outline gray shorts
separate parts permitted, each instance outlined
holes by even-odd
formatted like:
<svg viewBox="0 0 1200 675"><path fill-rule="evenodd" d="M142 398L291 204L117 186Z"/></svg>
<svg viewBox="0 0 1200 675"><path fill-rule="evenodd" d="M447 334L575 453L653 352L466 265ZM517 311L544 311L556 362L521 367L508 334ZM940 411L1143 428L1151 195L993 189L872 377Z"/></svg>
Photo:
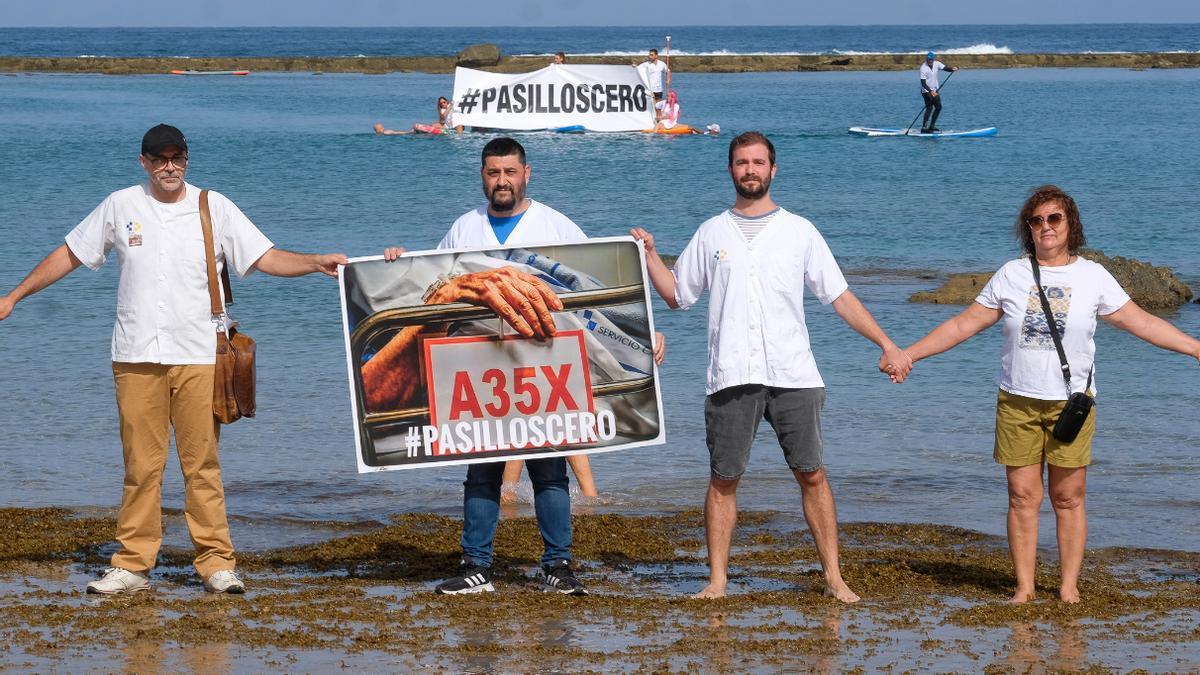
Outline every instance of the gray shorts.
<svg viewBox="0 0 1200 675"><path fill-rule="evenodd" d="M731 480L740 477L747 468L751 448L761 419L765 418L775 431L788 466L795 471L812 472L822 467L822 445L820 429L820 413L825 400L824 388L782 388L759 385L744 385L724 389L706 397L705 406L706 438L709 451L711 472L719 478Z"/></svg>

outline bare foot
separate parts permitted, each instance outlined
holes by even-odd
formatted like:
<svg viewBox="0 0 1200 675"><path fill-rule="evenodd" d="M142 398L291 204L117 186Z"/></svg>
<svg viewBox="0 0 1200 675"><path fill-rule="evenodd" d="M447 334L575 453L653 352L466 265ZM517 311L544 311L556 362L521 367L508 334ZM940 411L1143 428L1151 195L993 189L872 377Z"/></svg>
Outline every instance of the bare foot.
<svg viewBox="0 0 1200 675"><path fill-rule="evenodd" d="M1031 601L1035 599L1035 593L1031 591L1025 591L1017 590L1007 603L1012 604L1022 604Z"/></svg>
<svg viewBox="0 0 1200 675"><path fill-rule="evenodd" d="M716 599L725 597L725 585L723 584L711 583L699 592L690 597L694 599Z"/></svg>
<svg viewBox="0 0 1200 675"><path fill-rule="evenodd" d="M861 598L847 587L844 581L839 581L831 583L827 583L823 592L824 597L832 597L846 604L852 604L858 602Z"/></svg>
<svg viewBox="0 0 1200 675"><path fill-rule="evenodd" d="M383 134L385 129L382 123L377 123L373 126L375 133L379 134Z"/></svg>
<svg viewBox="0 0 1200 675"><path fill-rule="evenodd" d="M1065 603L1072 604L1079 603L1081 599L1077 587L1068 588L1064 587L1060 589L1060 600Z"/></svg>

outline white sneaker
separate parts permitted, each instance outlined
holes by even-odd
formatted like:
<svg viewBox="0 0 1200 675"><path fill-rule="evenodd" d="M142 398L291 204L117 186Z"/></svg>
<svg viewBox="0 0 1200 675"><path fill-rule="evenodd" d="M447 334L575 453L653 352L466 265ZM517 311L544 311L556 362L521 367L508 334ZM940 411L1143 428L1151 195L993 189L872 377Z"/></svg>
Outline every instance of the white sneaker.
<svg viewBox="0 0 1200 675"><path fill-rule="evenodd" d="M237 573L233 570L221 570L213 574L205 580L204 587L206 591L214 593L220 593L241 594L245 593L245 587L244 583Z"/></svg>
<svg viewBox="0 0 1200 675"><path fill-rule="evenodd" d="M121 568L112 567L106 569L102 577L98 580L90 582L85 589L87 593L110 595L128 592L136 592L150 589L150 585L146 574L132 571Z"/></svg>

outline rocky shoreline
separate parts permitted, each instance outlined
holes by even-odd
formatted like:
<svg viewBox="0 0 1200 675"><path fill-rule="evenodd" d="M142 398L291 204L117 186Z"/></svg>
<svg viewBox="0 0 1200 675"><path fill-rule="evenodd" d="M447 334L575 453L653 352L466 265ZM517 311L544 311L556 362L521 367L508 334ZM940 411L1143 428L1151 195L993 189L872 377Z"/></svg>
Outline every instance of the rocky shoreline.
<svg viewBox="0 0 1200 675"><path fill-rule="evenodd" d="M706 580L700 510L655 516L575 514L575 561L593 594L583 599L543 593L529 587L529 568L542 549L532 517L505 517L497 539L497 592L470 596L436 596L429 588L457 563L460 521L430 514L397 514L367 531L353 523L310 545L239 554L239 567L250 577L246 596L206 595L189 567L191 550L164 549L149 592L108 598L84 595L81 587L107 564L114 521L109 517L81 517L64 509L0 509L0 609L7 619L0 628L0 669L30 672L104 670L138 672L176 671L613 672L1123 672L1135 668L1180 672L1200 670L1198 553L1147 549L1089 549L1081 586L1084 602L1071 606L1057 601L1053 553L1037 572L1038 600L1018 607L1006 603L1014 582L1003 538L954 527L922 524L842 523L842 572L864 601L849 607L824 596L815 549L798 513L741 512L732 553L732 596L715 602L688 599Z"/></svg>
<svg viewBox="0 0 1200 675"><path fill-rule="evenodd" d="M1155 267L1152 263L1116 256L1109 256L1100 251L1085 249L1080 251L1080 255L1105 267L1130 295L1131 299L1144 309L1155 311L1171 310L1189 302L1194 296L1190 287L1182 281L1167 267ZM936 290L916 292L908 299L912 302L958 305L966 305L972 303L991 277L993 272L969 272L949 275L943 285Z"/></svg>
<svg viewBox="0 0 1200 675"><path fill-rule="evenodd" d="M513 73L533 71L548 64L549 58L541 56L503 56L493 45L472 45L455 56L293 57L112 58L106 57L0 57L0 73L93 73L118 75L167 73L175 69L204 70L247 70L261 72L363 73L378 74L393 72L451 73L458 64L494 72ZM723 73L801 71L900 71L914 69L920 64L920 56L907 54L873 54L869 55L717 55L672 57L671 66L676 73ZM953 65L974 69L1040 68L1114 68L1143 69L1200 67L1200 53L1118 53L1114 54L1023 53L1007 54L947 55L945 60ZM629 64L633 58L627 56L570 56L571 64Z"/></svg>

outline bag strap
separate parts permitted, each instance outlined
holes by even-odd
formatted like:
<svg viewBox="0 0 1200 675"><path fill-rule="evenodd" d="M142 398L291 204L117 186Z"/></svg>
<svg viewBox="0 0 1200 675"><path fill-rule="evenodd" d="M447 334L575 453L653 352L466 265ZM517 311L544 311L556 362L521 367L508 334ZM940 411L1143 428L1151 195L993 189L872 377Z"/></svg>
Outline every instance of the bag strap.
<svg viewBox="0 0 1200 675"><path fill-rule="evenodd" d="M1041 283L1040 270L1035 254L1030 254L1031 267L1038 292L1042 309L1047 321L1048 327L1061 363L1061 369L1068 395L1072 394L1071 377L1069 363L1064 350L1056 322ZM1089 374L1085 392L1090 386L1094 369Z"/></svg>
<svg viewBox="0 0 1200 675"><path fill-rule="evenodd" d="M205 245L208 281L211 310L212 315L216 317L224 315L225 311L218 291L214 241L208 197L209 190L205 189L201 191L199 199L199 207L201 226ZM225 305L233 305L232 291L226 266L220 273L221 285L224 295Z"/></svg>

